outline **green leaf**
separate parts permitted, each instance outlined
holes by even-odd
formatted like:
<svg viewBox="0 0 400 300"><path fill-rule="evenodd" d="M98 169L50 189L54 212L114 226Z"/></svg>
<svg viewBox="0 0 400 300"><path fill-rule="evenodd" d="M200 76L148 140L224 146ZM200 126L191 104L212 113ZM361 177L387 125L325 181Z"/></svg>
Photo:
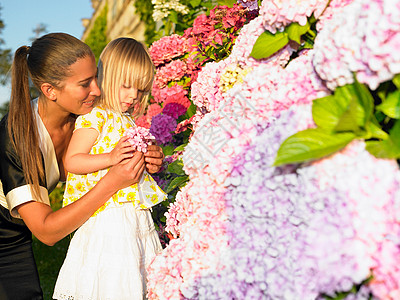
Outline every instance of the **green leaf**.
<svg viewBox="0 0 400 300"><path fill-rule="evenodd" d="M370 122L366 124L366 126L367 136L363 137L366 139L375 138L383 140L385 140L389 138L389 136L386 132L382 130L379 124L375 124L375 122Z"/></svg>
<svg viewBox="0 0 400 300"><path fill-rule="evenodd" d="M312 111L313 119L317 126L329 130L333 130L336 126L344 112L348 109L349 102L347 98L343 97L336 97L335 95L332 95L314 100L312 106Z"/></svg>
<svg viewBox="0 0 400 300"><path fill-rule="evenodd" d="M352 85L359 101L360 105L362 106L362 110L364 115L364 121L362 122L363 126L369 121L373 113L374 107L374 99L366 85L359 83L356 79L355 81Z"/></svg>
<svg viewBox="0 0 400 300"><path fill-rule="evenodd" d="M299 50L306 49L313 49L314 44L313 43L313 42L307 39L305 39L302 44L300 48L299 49Z"/></svg>
<svg viewBox="0 0 400 300"><path fill-rule="evenodd" d="M189 176L180 176L175 178L169 183L169 184L166 190L166 193L170 193L172 191L176 188L183 186L185 182L186 183L189 179Z"/></svg>
<svg viewBox="0 0 400 300"><path fill-rule="evenodd" d="M380 111L381 111L391 118L398 119L400 119L400 91L398 90L397 90L387 95L386 99L379 105L375 108Z"/></svg>
<svg viewBox="0 0 400 300"><path fill-rule="evenodd" d="M175 161L168 165L168 170L171 174L172 173L179 175L185 175L185 173L183 169L183 163L181 159L180 159L175 160Z"/></svg>
<svg viewBox="0 0 400 300"><path fill-rule="evenodd" d="M289 40L287 32L278 32L275 34L265 31L260 35L256 41L250 54L253 58L258 59L263 59L268 57L275 53L281 49L288 44Z"/></svg>
<svg viewBox="0 0 400 300"><path fill-rule="evenodd" d="M193 116L196 112L197 110L197 106L192 103L191 104L187 110L185 116L186 114L187 119L188 119Z"/></svg>
<svg viewBox="0 0 400 300"><path fill-rule="evenodd" d="M392 81L397 88L398 89L400 89L400 74L396 74L398 75L395 75L393 79L392 80Z"/></svg>
<svg viewBox="0 0 400 300"><path fill-rule="evenodd" d="M237 1L235 0L219 0L217 1L218 5L223 6L229 6L227 7L232 8Z"/></svg>
<svg viewBox="0 0 400 300"><path fill-rule="evenodd" d="M163 147L163 152L165 156L170 155L172 155L174 150L174 147L172 145L168 145Z"/></svg>
<svg viewBox="0 0 400 300"><path fill-rule="evenodd" d="M323 98L317 99L313 101L313 117L314 121L319 127L330 130L341 132L351 131L357 134L358 136L365 135L365 127L371 120L373 116L373 97L366 87L356 81L355 83L339 87L335 91L334 95L328 96Z"/></svg>
<svg viewBox="0 0 400 300"><path fill-rule="evenodd" d="M201 0L191 0L190 3L190 4L193 8L199 6L201 2Z"/></svg>
<svg viewBox="0 0 400 300"><path fill-rule="evenodd" d="M365 133L362 129L365 125L364 121L364 117L365 113L362 107L359 103L356 98L352 98L349 106L347 110L343 113L334 129L335 131L339 132L343 132L350 131L355 133L359 136Z"/></svg>
<svg viewBox="0 0 400 300"><path fill-rule="evenodd" d="M387 159L395 159L400 158L400 149L396 147L391 139L386 139L388 140L378 141L366 141L366 150L373 155L378 158Z"/></svg>
<svg viewBox="0 0 400 300"><path fill-rule="evenodd" d="M339 133L333 134L322 129L316 128L312 128L296 133L285 140L281 145L277 153L277 156L274 163L274 166L293 163L297 163L314 160L318 159L331 154L343 148L356 137L354 133Z"/></svg>
<svg viewBox="0 0 400 300"><path fill-rule="evenodd" d="M179 151L184 151L184 149L187 145L187 143L183 144L182 144L175 148L174 151L175 153Z"/></svg>
<svg viewBox="0 0 400 300"><path fill-rule="evenodd" d="M306 25L302 26L300 24L296 23L292 23L287 27L285 28L285 32L287 32L288 36L289 39L294 41L298 43L300 46L301 42L301 36L307 32L310 28L310 23L307 21Z"/></svg>
<svg viewBox="0 0 400 300"><path fill-rule="evenodd" d="M378 158L392 159L396 159L400 158L400 121L398 119L390 131L389 138L382 141L366 141L366 149L373 155Z"/></svg>
<svg viewBox="0 0 400 300"><path fill-rule="evenodd" d="M398 120L396 120L395 124L393 126L390 130L389 135L390 138L399 149L400 149L400 121Z"/></svg>
<svg viewBox="0 0 400 300"><path fill-rule="evenodd" d="M172 10L170 10L169 13L169 20L173 23L177 24L178 22L178 16L176 11Z"/></svg>

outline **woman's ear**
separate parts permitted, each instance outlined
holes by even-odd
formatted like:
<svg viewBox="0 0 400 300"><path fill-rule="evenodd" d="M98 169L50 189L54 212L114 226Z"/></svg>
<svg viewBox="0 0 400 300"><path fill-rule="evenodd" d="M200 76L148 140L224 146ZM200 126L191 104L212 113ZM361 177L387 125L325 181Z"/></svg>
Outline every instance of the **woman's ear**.
<svg viewBox="0 0 400 300"><path fill-rule="evenodd" d="M43 83L40 88L41 88L41 92L49 99L52 100L56 100L57 98L56 92L54 87L51 84L47 83Z"/></svg>

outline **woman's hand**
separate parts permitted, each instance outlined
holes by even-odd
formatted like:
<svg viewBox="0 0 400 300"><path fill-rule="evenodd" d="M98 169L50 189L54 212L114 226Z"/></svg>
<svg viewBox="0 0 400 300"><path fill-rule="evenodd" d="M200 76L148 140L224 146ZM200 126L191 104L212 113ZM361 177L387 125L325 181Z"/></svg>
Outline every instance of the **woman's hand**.
<svg viewBox="0 0 400 300"><path fill-rule="evenodd" d="M133 154L132 158L128 158L121 161L121 162L110 168L107 174L108 180L112 180L112 185L118 190L139 182L142 175L145 169L145 161L144 156L142 152L137 151Z"/></svg>
<svg viewBox="0 0 400 300"><path fill-rule="evenodd" d="M163 162L164 156L162 149L162 148L156 145L152 145L148 146L147 151L144 155L145 163L145 165L147 172L152 173L157 173L161 168Z"/></svg>

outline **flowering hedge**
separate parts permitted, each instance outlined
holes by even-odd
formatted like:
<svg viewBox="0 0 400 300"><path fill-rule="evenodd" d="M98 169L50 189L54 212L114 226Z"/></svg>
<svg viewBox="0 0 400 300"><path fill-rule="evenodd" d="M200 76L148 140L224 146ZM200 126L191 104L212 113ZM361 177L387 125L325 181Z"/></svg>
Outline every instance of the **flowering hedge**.
<svg viewBox="0 0 400 300"><path fill-rule="evenodd" d="M151 129L161 128L160 123L172 128L157 133L169 155L166 170L169 192L175 191L166 216L166 230L174 237L148 268L148 299L400 299L400 174L397 162L399 142L398 136L399 70L400 57L395 50L400 37L400 0L307 0L300 3L296 0L262 1L258 10L257 1L240 1L233 7L217 7L208 15L200 15L183 35L166 36L152 45L150 52L157 67L157 76L152 94L154 99L142 121ZM214 20L222 17L231 27L222 31ZM219 32L223 37L211 40L200 32Z"/></svg>

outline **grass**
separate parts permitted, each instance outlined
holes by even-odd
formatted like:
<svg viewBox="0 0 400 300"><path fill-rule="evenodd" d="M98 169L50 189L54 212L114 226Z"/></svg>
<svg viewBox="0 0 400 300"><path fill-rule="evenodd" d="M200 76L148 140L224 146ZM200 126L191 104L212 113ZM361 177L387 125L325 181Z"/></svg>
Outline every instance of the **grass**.
<svg viewBox="0 0 400 300"><path fill-rule="evenodd" d="M41 284L45 300L51 300L56 280L60 269L64 260L70 240L69 235L53 246L48 246L39 241L37 238L33 237L33 249L38 269ZM51 205L54 211L58 209L62 206L62 200L64 189L64 184L59 184L55 190L49 195Z"/></svg>
<svg viewBox="0 0 400 300"><path fill-rule="evenodd" d="M69 243L70 239L68 235L67 237L57 243L51 247L44 244L35 238L33 240L33 249L39 273L41 285L43 292L45 300L52 299L52 296L56 280L60 269L64 260Z"/></svg>

